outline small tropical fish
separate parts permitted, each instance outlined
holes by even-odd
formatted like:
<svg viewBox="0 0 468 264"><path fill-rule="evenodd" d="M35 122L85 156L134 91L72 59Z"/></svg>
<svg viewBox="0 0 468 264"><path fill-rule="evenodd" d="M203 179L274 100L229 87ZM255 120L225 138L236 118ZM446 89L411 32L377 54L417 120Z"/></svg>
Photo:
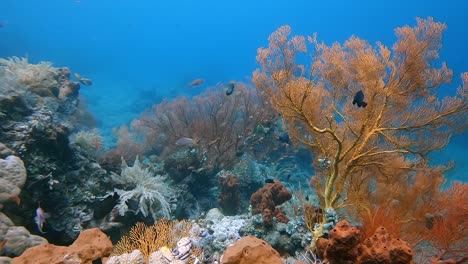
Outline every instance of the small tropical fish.
<svg viewBox="0 0 468 264"><path fill-rule="evenodd" d="M288 133L286 132L282 133L282 134L278 136L278 140L281 142L288 144L290 144L290 138Z"/></svg>
<svg viewBox="0 0 468 264"><path fill-rule="evenodd" d="M76 73L74 73L75 78L82 84L86 86L91 86L93 83L91 79L82 77L80 74Z"/></svg>
<svg viewBox="0 0 468 264"><path fill-rule="evenodd" d="M178 146L184 146L193 147L197 145L197 142L193 139L185 137L183 137L179 139L174 143Z"/></svg>
<svg viewBox="0 0 468 264"><path fill-rule="evenodd" d="M286 180L289 181L292 175L289 173L288 173L286 177Z"/></svg>
<svg viewBox="0 0 468 264"><path fill-rule="evenodd" d="M200 79L196 79L194 80L190 83L189 84L188 86L191 87L197 86L202 84L204 83L204 79L198 78Z"/></svg>
<svg viewBox="0 0 468 264"><path fill-rule="evenodd" d="M43 230L44 223L46 223L46 219L50 217L50 216L47 212L46 214L42 208L41 207L39 202L38 208L36 210L36 215L34 219L40 233L45 233Z"/></svg>
<svg viewBox="0 0 468 264"><path fill-rule="evenodd" d="M331 161L326 158L322 158L318 159L318 161L320 165L320 167L324 169L328 169L331 165Z"/></svg>
<svg viewBox="0 0 468 264"><path fill-rule="evenodd" d="M226 94L227 96L231 95L234 91L235 86L235 82L233 81L231 81L227 86L226 90Z"/></svg>
<svg viewBox="0 0 468 264"><path fill-rule="evenodd" d="M364 100L364 93L360 89L354 96L352 103L353 105L356 104L357 104L358 107L364 107L364 109L367 105L366 101L365 103Z"/></svg>
<svg viewBox="0 0 468 264"><path fill-rule="evenodd" d="M265 183L270 184L270 183L274 183L274 180L269 178L267 178L266 180L265 178Z"/></svg>

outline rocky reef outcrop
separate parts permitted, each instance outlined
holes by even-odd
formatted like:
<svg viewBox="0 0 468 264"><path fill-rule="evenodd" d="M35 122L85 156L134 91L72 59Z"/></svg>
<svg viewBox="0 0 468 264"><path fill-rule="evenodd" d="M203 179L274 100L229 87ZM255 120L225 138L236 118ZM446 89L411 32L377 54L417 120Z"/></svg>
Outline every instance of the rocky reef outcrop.
<svg viewBox="0 0 468 264"><path fill-rule="evenodd" d="M17 193L21 206L16 203L10 202L4 204L3 212L9 216L16 225L23 226L32 232L45 237L50 241L59 241L66 244L71 243L83 229L98 226L112 209L113 205L108 209L100 206L106 192L112 190L107 174L91 156L78 146L69 142L69 137L72 132L83 128L80 121L85 110L80 108L79 83L71 80L70 69L52 67L50 63L31 64L24 58L0 59L0 141L4 147L0 147L2 155L14 155L24 162L27 176L20 195L14 187L6 198L10 199ZM51 214L44 226L44 234L40 233L34 222L34 216L39 204L46 213ZM94 209L99 207L100 211L97 215ZM3 157L11 162L13 158Z"/></svg>
<svg viewBox="0 0 468 264"><path fill-rule="evenodd" d="M93 228L82 232L74 243L67 247L50 244L44 244L27 249L20 257L12 258L12 264L24 264L33 263L38 264L61 263L79 263L88 264L95 263L94 261L108 257L112 252L113 248L110 240L102 231L97 228Z"/></svg>

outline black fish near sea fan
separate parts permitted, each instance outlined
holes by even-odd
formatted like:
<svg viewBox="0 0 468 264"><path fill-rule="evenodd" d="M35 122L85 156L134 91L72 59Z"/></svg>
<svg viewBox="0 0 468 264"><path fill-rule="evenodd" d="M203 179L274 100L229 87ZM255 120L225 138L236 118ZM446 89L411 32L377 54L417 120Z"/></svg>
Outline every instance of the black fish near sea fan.
<svg viewBox="0 0 468 264"><path fill-rule="evenodd" d="M352 103L353 105L357 104L358 107L364 107L364 109L367 105L366 101L365 103L364 100L364 93L360 89L354 96Z"/></svg>

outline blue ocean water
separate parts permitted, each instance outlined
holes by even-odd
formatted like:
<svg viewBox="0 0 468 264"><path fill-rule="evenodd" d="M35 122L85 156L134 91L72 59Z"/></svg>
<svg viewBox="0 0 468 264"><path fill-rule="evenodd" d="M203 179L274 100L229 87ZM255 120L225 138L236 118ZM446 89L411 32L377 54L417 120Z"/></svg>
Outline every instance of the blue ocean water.
<svg viewBox="0 0 468 264"><path fill-rule="evenodd" d="M109 136L111 129L127 123L152 104L166 98L184 94L193 95L221 81L236 80L248 81L257 65L255 59L257 48L266 45L269 34L281 25L288 24L292 26L294 33L308 35L317 32L320 39L329 43L346 40L353 34L374 43L379 40L390 47L395 39L394 28L405 25L415 25L415 18L432 16L435 20L446 23L448 27L444 35L441 57L454 71L454 80L446 93L451 94L460 83L460 73L468 70L468 52L465 47L468 40L468 1L461 0L441 1L428 0L360 1L267 0L248 1L182 0L178 1L82 0L1 0L0 5L0 57L25 56L32 62L51 61L57 66L66 66L95 81L92 87L83 87L80 92L88 103L90 109L100 122L100 130ZM468 150L467 135L456 136L448 149L436 154L441 161L455 159L457 163L456 170L450 172L450 177L467 180L467 158ZM203 78L207 82L201 87L187 89L187 83L197 78Z"/></svg>

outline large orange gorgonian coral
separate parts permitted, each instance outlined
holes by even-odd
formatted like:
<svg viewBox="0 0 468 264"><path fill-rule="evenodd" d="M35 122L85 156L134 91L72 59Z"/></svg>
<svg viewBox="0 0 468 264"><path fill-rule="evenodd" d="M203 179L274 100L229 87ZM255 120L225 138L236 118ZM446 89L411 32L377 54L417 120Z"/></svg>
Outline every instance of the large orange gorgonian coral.
<svg viewBox="0 0 468 264"><path fill-rule="evenodd" d="M292 139L309 147L322 163L316 173L310 182L315 186L322 208L338 208L348 205L359 206L378 185L410 181L414 175L441 175L447 167L429 167L428 153L445 147L453 133L466 131L468 108L467 100L468 84L468 73L462 74L463 83L454 97L437 98L438 89L452 80L452 71L443 63L437 67L442 33L447 26L429 19L418 19L415 27L406 26L395 29L398 39L391 49L379 42L374 46L357 37L352 37L343 44L335 43L330 46L318 41L316 35L307 39L313 50L308 54L308 44L303 36L290 36L291 30L289 26L283 26L269 36L269 46L258 50L257 60L261 67L254 72L253 78L257 88L268 96L274 107L283 117ZM362 89L368 107L360 108L352 104L354 95ZM388 193L387 199L398 199L397 193ZM316 237L323 231L318 227Z"/></svg>

